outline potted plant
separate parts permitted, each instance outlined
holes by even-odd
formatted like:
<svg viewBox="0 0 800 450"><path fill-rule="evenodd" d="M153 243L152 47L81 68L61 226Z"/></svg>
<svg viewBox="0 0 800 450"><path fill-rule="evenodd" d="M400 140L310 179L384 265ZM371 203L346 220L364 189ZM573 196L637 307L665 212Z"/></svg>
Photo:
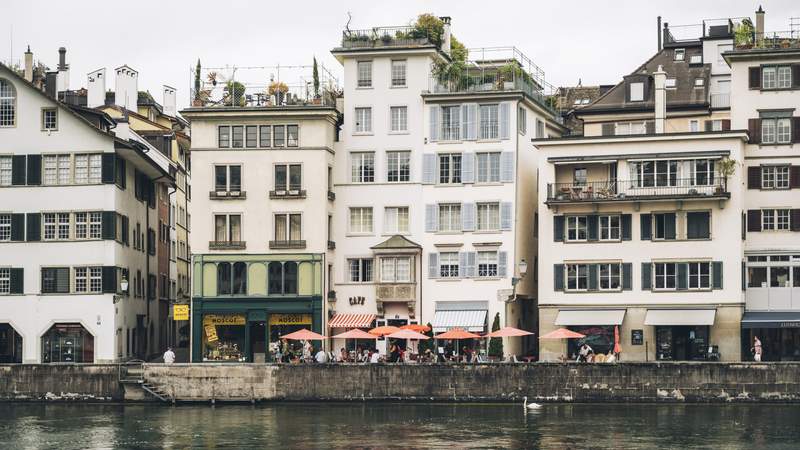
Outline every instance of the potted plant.
<svg viewBox="0 0 800 450"><path fill-rule="evenodd" d="M740 24L736 25L734 32L734 41L737 48L744 49L752 47L754 35L754 28L750 18L744 18Z"/></svg>
<svg viewBox="0 0 800 450"><path fill-rule="evenodd" d="M726 157L721 159L717 163L717 167L720 175L726 180L735 173L736 167L738 165L737 161ZM724 191L724 185L717 185L715 189L716 194L722 194Z"/></svg>
<svg viewBox="0 0 800 450"><path fill-rule="evenodd" d="M272 81L269 86L268 91L269 96L275 96L277 101L276 102L278 106L283 103L285 95L288 91L288 87L285 83L278 81Z"/></svg>

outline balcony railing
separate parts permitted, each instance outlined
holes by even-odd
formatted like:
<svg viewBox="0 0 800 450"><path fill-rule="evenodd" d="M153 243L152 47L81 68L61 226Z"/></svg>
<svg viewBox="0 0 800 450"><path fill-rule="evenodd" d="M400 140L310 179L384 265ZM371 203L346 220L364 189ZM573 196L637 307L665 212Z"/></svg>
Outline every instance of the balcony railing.
<svg viewBox="0 0 800 450"><path fill-rule="evenodd" d="M304 249L306 246L306 240L270 240L269 243L269 249Z"/></svg>
<svg viewBox="0 0 800 450"><path fill-rule="evenodd" d="M417 29L410 26L401 26L397 27L378 27L370 29L358 30L344 30L342 38L342 48L348 49L367 48L398 47L421 46L434 45L438 47L441 43L432 38L426 31Z"/></svg>
<svg viewBox="0 0 800 450"><path fill-rule="evenodd" d="M209 198L215 200L238 199L246 199L246 192L238 190L222 190L212 191L209 192Z"/></svg>
<svg viewBox="0 0 800 450"><path fill-rule="evenodd" d="M710 96L710 100L711 108L730 108L730 93L711 93Z"/></svg>
<svg viewBox="0 0 800 450"><path fill-rule="evenodd" d="M245 241L209 241L209 250L242 250L246 248L246 244Z"/></svg>
<svg viewBox="0 0 800 450"><path fill-rule="evenodd" d="M306 198L306 191L299 189L291 189L287 190L273 190L269 192L270 199L301 199Z"/></svg>
<svg viewBox="0 0 800 450"><path fill-rule="evenodd" d="M580 183L548 183L547 203L607 202L670 199L703 199L726 198L730 197L727 187L727 179L723 177L715 177L709 182L704 183L702 179L693 178L662 180L656 178L630 181L624 180L614 180Z"/></svg>

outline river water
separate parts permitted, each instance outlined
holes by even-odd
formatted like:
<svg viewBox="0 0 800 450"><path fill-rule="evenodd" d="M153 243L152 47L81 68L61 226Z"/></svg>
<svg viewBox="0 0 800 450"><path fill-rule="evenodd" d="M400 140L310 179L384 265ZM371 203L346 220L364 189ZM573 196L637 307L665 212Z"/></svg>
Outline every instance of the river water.
<svg viewBox="0 0 800 450"><path fill-rule="evenodd" d="M519 404L299 403L278 403L253 405L184 406L67 404L0 404L0 449L169 448L237 449L248 448L296 448L300 449L357 448L453 448L659 449L800 449L800 405L632 405L610 404L548 404L537 410L527 411Z"/></svg>

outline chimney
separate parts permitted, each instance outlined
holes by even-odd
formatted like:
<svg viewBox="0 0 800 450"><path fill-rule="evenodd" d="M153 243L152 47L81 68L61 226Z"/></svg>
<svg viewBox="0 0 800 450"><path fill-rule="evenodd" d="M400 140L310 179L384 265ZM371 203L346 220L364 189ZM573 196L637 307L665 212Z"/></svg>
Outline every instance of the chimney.
<svg viewBox="0 0 800 450"><path fill-rule="evenodd" d="M755 36L755 42L758 47L762 47L764 38L764 26L765 12L760 4L758 11L756 11Z"/></svg>
<svg viewBox="0 0 800 450"><path fill-rule="evenodd" d="M116 75L114 104L131 111L137 111L138 95L138 72L126 65L124 65L115 69Z"/></svg>
<svg viewBox="0 0 800 450"><path fill-rule="evenodd" d="M165 115L172 117L176 117L176 89L166 85L163 85L163 111Z"/></svg>
<svg viewBox="0 0 800 450"><path fill-rule="evenodd" d="M66 60L66 48L64 47L60 47L58 51L59 51L59 60L58 69L59 71L67 69Z"/></svg>
<svg viewBox="0 0 800 450"><path fill-rule="evenodd" d="M440 17L440 19L443 23L443 34L442 39L441 48L446 54L450 55L451 51L451 17L447 16Z"/></svg>
<svg viewBox="0 0 800 450"><path fill-rule="evenodd" d="M91 72L87 76L87 105L90 109L105 105L106 79L106 72L105 67Z"/></svg>
<svg viewBox="0 0 800 450"><path fill-rule="evenodd" d="M33 55L28 45L27 50L24 54L24 77L28 82L33 82Z"/></svg>
<svg viewBox="0 0 800 450"><path fill-rule="evenodd" d="M661 16L657 16L657 42L658 42L657 46L657 50L659 53L662 49L662 43L661 24L662 20Z"/></svg>
<svg viewBox="0 0 800 450"><path fill-rule="evenodd" d="M65 47L60 47L58 51L59 51L59 63L57 69L58 74L57 78L56 87L56 92L63 92L69 90L69 66L66 62L66 51L67 51Z"/></svg>
<svg viewBox="0 0 800 450"><path fill-rule="evenodd" d="M666 91L665 87L666 81L666 72L664 72L662 67L660 64L657 69L653 74L654 78L655 90L655 134L663 134L665 131L666 107Z"/></svg>

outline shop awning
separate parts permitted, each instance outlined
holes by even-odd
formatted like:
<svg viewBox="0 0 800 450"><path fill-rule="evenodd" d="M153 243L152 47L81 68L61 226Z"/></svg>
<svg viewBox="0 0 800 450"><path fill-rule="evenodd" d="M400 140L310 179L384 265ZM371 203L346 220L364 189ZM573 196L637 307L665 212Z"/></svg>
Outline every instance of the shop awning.
<svg viewBox="0 0 800 450"><path fill-rule="evenodd" d="M486 323L487 310L437 310L432 324L434 333L439 333L447 331L453 328L460 328L470 332L481 332L485 331Z"/></svg>
<svg viewBox="0 0 800 450"><path fill-rule="evenodd" d="M691 326L714 325L716 309L648 309L646 315L644 324L656 326Z"/></svg>
<svg viewBox="0 0 800 450"><path fill-rule="evenodd" d="M329 322L329 328L370 328L375 318L375 314L335 314Z"/></svg>
<svg viewBox="0 0 800 450"><path fill-rule="evenodd" d="M555 325L562 326L599 325L621 325L623 321L626 310L622 309L608 310L610 309L595 309L593 310L559 310L557 317L555 321Z"/></svg>
<svg viewBox="0 0 800 450"><path fill-rule="evenodd" d="M742 328L746 329L757 328L800 328L800 312L771 312L746 312L742 318Z"/></svg>

